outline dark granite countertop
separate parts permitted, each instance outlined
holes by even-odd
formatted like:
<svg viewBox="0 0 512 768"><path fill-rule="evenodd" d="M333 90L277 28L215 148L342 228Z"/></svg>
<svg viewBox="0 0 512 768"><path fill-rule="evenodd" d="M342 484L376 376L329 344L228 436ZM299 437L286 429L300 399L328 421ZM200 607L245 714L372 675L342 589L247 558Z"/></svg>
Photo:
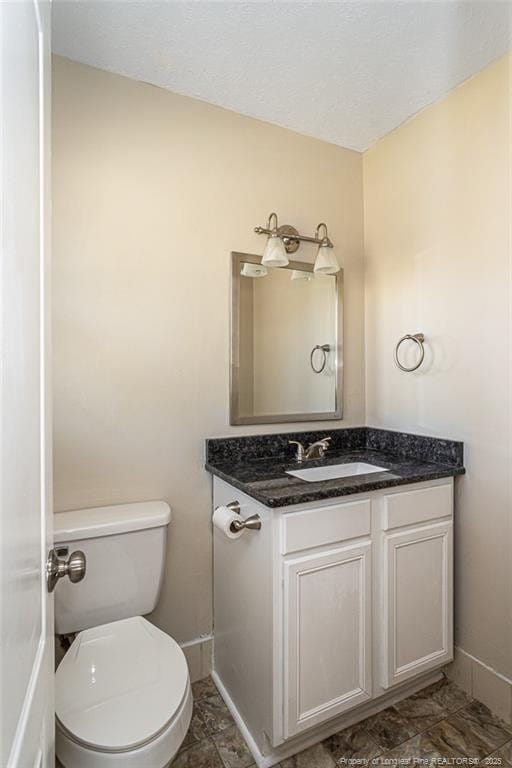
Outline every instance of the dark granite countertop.
<svg viewBox="0 0 512 768"><path fill-rule="evenodd" d="M274 508L316 501L464 474L462 443L368 428L355 428L342 430L230 438L207 441L207 470L267 506ZM287 471L349 462L363 462L383 467L389 471L314 482L308 482L287 474ZM332 448L323 460L310 460L300 464L293 460L287 439L297 439L306 444L327 435L332 436Z"/></svg>

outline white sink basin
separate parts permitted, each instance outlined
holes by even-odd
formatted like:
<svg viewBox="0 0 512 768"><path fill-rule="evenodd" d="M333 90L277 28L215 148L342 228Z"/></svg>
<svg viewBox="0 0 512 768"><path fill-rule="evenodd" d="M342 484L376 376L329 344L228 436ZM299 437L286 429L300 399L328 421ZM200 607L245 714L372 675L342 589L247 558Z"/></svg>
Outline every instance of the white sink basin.
<svg viewBox="0 0 512 768"><path fill-rule="evenodd" d="M360 475L390 471L384 468L362 462L355 462L321 467L309 468L291 471L287 471L288 474L308 482L317 482L330 479L343 478Z"/></svg>

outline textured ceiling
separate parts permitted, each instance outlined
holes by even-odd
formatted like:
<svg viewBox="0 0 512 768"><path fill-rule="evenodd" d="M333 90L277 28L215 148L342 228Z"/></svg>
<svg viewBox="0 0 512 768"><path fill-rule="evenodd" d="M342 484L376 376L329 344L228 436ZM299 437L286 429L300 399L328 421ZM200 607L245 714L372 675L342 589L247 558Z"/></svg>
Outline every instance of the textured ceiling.
<svg viewBox="0 0 512 768"><path fill-rule="evenodd" d="M316 2L226 2L135 0L58 0L53 2L53 51L71 59L147 82L350 148L363 150L396 126L507 51L511 43L511 3L505 2L403 0Z"/></svg>

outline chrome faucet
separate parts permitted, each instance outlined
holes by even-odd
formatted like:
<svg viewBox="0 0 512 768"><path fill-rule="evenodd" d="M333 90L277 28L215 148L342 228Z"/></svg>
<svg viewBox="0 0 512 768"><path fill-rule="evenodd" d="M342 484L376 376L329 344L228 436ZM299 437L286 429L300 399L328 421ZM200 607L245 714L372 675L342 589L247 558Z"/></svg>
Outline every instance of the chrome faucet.
<svg viewBox="0 0 512 768"><path fill-rule="evenodd" d="M307 449L298 441L291 440L288 444L293 444L297 446L296 454L295 458L298 464L306 460L317 458L324 458L325 454L329 447L329 442L333 438L327 437L310 444Z"/></svg>
<svg viewBox="0 0 512 768"><path fill-rule="evenodd" d="M331 437L327 437L310 444L306 451L305 457L307 461L307 459L320 458L324 458L326 452L329 448L329 443L332 439Z"/></svg>
<svg viewBox="0 0 512 768"><path fill-rule="evenodd" d="M288 441L290 445L296 445L297 447L295 458L295 459L297 463L301 463L304 461L305 455L305 450L303 444L298 441L290 440L292 441Z"/></svg>

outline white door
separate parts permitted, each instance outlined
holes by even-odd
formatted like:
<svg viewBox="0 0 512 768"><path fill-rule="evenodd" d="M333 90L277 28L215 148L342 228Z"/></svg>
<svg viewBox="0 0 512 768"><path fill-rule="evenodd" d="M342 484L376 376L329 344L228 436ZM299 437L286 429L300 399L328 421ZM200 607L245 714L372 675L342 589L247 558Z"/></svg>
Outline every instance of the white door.
<svg viewBox="0 0 512 768"><path fill-rule="evenodd" d="M327 552L307 554L284 562L284 629L285 739L363 702L371 697L371 542L341 547Z"/></svg>
<svg viewBox="0 0 512 768"><path fill-rule="evenodd" d="M384 640L383 687L387 688L451 660L453 653L453 522L449 521L412 528L395 533L383 534L384 550L382 582L385 590L382 599Z"/></svg>
<svg viewBox="0 0 512 768"><path fill-rule="evenodd" d="M54 765L53 644L53 600L46 589L45 564L51 544L51 471L49 390L47 373L49 320L47 293L49 188L48 164L50 55L49 48L49 4L40 0L0 1L0 474L0 767L5 768L49 768Z"/></svg>

